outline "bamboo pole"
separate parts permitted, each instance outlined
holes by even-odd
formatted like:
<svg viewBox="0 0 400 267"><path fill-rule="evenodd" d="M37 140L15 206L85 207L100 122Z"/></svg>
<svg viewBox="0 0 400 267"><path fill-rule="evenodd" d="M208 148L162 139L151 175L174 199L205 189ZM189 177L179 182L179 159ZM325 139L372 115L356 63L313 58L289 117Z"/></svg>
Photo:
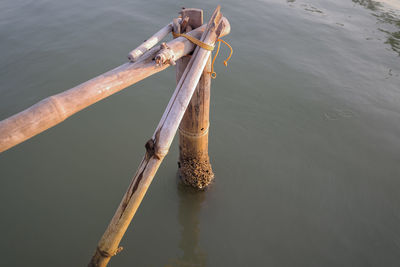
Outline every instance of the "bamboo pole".
<svg viewBox="0 0 400 267"><path fill-rule="evenodd" d="M145 53L152 48L170 33L172 29L172 23L169 23L148 39L145 41L138 47L133 50L128 54L128 58L131 62L135 62L136 61Z"/></svg>
<svg viewBox="0 0 400 267"><path fill-rule="evenodd" d="M198 189L203 189L211 183L214 176L211 166L208 153L209 112L210 103L211 65L211 57L210 55L202 75L182 120L179 127L179 160L178 164L180 177L185 184L192 186ZM188 25L190 30L200 27L203 23L203 14L202 10L189 8L181 11L182 18L189 17ZM177 81L179 81L190 59L190 56L185 56L177 61L176 75ZM174 25L174 31L181 30L185 30Z"/></svg>
<svg viewBox="0 0 400 267"><path fill-rule="evenodd" d="M41 101L27 109L8 118L0 122L0 153L54 126L58 124L79 111L117 92L150 76L165 69L171 65L167 62L164 64L157 64L154 58L162 49L160 45L149 51L134 63L129 62L66 91L49 97ZM194 50L195 45L185 38L181 37L171 41L166 44L170 50L174 52L174 57L178 59ZM200 38L205 29L206 25L188 33L196 38ZM220 36L227 35L230 31L229 22L224 18L226 26Z"/></svg>
<svg viewBox="0 0 400 267"><path fill-rule="evenodd" d="M200 78L211 52L197 47L170 100L152 138L146 144L146 153L132 181L108 227L99 242L94 255L91 260L88 266L97 266L102 267L106 266L112 256L116 255L120 251L119 244L142 200L157 170L168 151L188 104ZM214 12L208 25L202 36L201 40L209 44L214 44L226 25L221 19L221 15L219 5Z"/></svg>

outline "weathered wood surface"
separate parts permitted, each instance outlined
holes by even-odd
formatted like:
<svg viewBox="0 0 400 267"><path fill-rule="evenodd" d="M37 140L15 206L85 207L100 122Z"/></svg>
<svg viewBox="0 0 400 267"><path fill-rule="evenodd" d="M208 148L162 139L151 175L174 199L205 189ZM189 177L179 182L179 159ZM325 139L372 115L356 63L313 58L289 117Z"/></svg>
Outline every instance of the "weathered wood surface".
<svg viewBox="0 0 400 267"><path fill-rule="evenodd" d="M134 63L128 62L114 69L75 87L56 95L51 96L41 101L27 109L0 122L0 153L62 122L67 118L81 110L111 95L116 93L129 86L169 67L169 63L159 65L152 59L156 56L162 47L157 46L149 51ZM176 59L177 59L194 51L195 45L185 38L179 37L167 43L168 47L173 51ZM206 28L206 24L188 33L199 39ZM223 17L226 26L220 36L229 35L230 29L228 21Z"/></svg>
<svg viewBox="0 0 400 267"><path fill-rule="evenodd" d="M111 258L119 251L119 244L124 234L139 206L157 170L168 151L178 128L180 122L188 105L202 74L211 52L200 48L196 48L191 59L180 80L174 92L160 121L152 138L146 143L146 153L114 216L104 234L99 242L94 255L91 260L88 266L106 266ZM202 36L201 40L209 44L214 44L226 25L221 19L221 14L218 7L214 13L207 27Z"/></svg>
<svg viewBox="0 0 400 267"><path fill-rule="evenodd" d="M199 82L188 106L179 127L179 160L178 164L180 177L185 184L192 186L198 189L203 189L210 184L214 176L211 166L208 153L209 119L211 73L211 56L210 56ZM200 27L203 23L202 9L184 9L180 12L183 18L189 18L186 27L174 28L175 32L183 33L188 30ZM190 59L190 56L184 56L176 62L176 75L178 83Z"/></svg>
<svg viewBox="0 0 400 267"><path fill-rule="evenodd" d="M182 8L182 10L180 12L182 18L188 17L190 19L189 20L187 24L192 28L188 29L187 30L184 26L181 30L181 33L191 31L191 29L195 29L203 25L203 11L202 9L192 8Z"/></svg>

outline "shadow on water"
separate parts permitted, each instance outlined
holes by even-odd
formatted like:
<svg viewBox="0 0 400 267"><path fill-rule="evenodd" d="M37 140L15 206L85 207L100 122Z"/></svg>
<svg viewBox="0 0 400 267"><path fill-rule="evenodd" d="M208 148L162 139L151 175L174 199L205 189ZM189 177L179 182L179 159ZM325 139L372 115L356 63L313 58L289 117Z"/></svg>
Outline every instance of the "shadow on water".
<svg viewBox="0 0 400 267"><path fill-rule="evenodd" d="M199 224L199 216L203 202L206 196L206 191L199 191L187 186L180 182L178 184L179 207L178 216L179 223L181 227L181 238L179 243L179 247L182 251L183 255L177 259L172 259L164 267L199 267L206 266L207 256L205 252L199 247L199 237L200 233Z"/></svg>
<svg viewBox="0 0 400 267"><path fill-rule="evenodd" d="M400 19L398 15L394 11L390 10L389 11L385 11L382 4L376 1L370 0L352 0L354 3L359 4L370 10L374 11L373 15L377 18L378 22L382 24L382 27L391 26L393 29L389 29L377 28L382 32L388 35L385 43L391 46L392 50L396 52L400 57Z"/></svg>

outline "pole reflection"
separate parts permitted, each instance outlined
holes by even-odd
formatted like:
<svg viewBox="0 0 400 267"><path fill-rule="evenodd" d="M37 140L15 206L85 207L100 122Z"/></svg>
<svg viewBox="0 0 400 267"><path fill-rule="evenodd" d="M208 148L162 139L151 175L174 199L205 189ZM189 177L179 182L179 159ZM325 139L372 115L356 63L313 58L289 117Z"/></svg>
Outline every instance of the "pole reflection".
<svg viewBox="0 0 400 267"><path fill-rule="evenodd" d="M181 238L179 243L179 247L182 251L183 255L177 259L173 259L164 267L199 267L206 266L207 256L205 252L199 247L199 237L200 233L199 222L199 214L206 195L206 191L199 191L191 187L185 185L179 181L178 184L179 208L178 215L178 220L181 227Z"/></svg>

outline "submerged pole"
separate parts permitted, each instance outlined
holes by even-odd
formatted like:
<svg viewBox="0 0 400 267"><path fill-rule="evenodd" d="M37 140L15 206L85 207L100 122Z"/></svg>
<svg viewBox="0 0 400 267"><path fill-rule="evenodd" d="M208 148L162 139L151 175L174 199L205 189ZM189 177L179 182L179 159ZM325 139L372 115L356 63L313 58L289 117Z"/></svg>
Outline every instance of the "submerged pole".
<svg viewBox="0 0 400 267"><path fill-rule="evenodd" d="M203 189L211 183L214 177L208 154L209 113L210 104L211 66L211 55L210 55L202 75L182 120L179 127L179 160L178 164L180 177L184 183L198 189ZM174 22L174 31L181 31L178 33L184 33L197 28L203 24L203 11L199 9L190 8L181 10L182 19L189 18L186 27L180 27ZM178 83L190 59L190 55L183 57L177 61L176 77Z"/></svg>

